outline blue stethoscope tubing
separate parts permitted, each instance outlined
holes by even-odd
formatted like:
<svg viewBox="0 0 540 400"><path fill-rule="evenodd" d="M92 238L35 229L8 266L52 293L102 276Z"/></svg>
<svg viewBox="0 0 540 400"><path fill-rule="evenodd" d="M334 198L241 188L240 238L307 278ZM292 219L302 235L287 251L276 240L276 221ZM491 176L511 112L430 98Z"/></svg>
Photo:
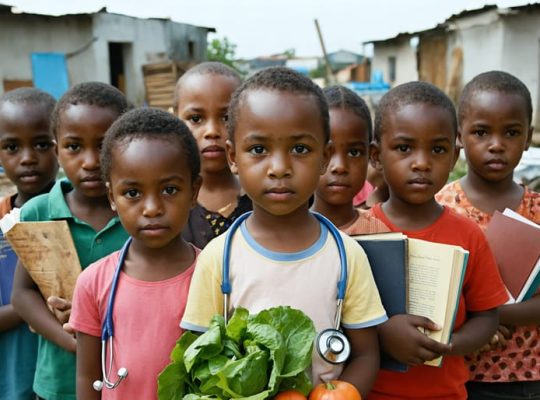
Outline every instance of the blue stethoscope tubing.
<svg viewBox="0 0 540 400"><path fill-rule="evenodd" d="M346 361L350 353L350 345L347 339L340 330L342 305L345 297L347 282L347 258L344 244L340 233L333 223L321 214L313 212L312 214L328 229L336 244L340 259L340 277L337 283L337 305L333 329L327 329L320 333L316 339L318 352L325 360L333 364L339 364ZM224 304L223 315L226 324L228 322L229 306L229 300L232 289L230 278L230 256L233 236L242 223L253 213L250 211L241 215L234 221L226 232L222 262L222 277L221 290L224 297ZM341 354L341 357L335 357L336 353L333 350L335 341L339 342L337 353Z"/></svg>
<svg viewBox="0 0 540 400"><path fill-rule="evenodd" d="M102 331L101 338L102 346L101 353L102 381L95 381L93 385L95 390L102 390L103 386L109 389L113 389L119 385L122 380L126 378L128 372L126 368L120 368L118 371L118 378L114 383L110 379L110 373L112 369L114 358L113 352L114 350L113 339L114 335L113 314L114 303L119 280L120 273L126 257L128 249L133 239L130 237L123 246L121 250L118 262L115 268L108 300L104 322L102 326ZM109 367L107 373L106 362L107 343L109 346Z"/></svg>

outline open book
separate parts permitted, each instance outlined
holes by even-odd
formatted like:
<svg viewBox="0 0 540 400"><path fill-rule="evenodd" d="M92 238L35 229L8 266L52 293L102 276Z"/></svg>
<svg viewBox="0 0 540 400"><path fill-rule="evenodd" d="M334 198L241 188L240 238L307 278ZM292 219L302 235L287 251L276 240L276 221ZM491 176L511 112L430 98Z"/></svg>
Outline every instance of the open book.
<svg viewBox="0 0 540 400"><path fill-rule="evenodd" d="M56 296L71 300L78 275L81 271L81 267L73 240L66 221L48 221L44 222L21 222L15 223L10 227L2 227L5 237L32 278L39 288L45 300L50 296Z"/></svg>
<svg viewBox="0 0 540 400"><path fill-rule="evenodd" d="M540 226L534 223L511 210L507 209L502 213L496 211L487 226L485 234L497 262L502 279L515 302L520 302L531 298L536 292L540 284Z"/></svg>
<svg viewBox="0 0 540 400"><path fill-rule="evenodd" d="M405 309L407 313L427 317L443 328L439 331L426 331L425 334L437 341L447 344L450 340L459 303L460 295L468 259L468 251L458 246L430 242L422 240L409 238L402 234L358 235L353 237L367 250L370 246L366 241L381 241L378 253L394 253L396 265L388 265L388 261L381 262L380 254L375 257L366 251L383 304L387 310L391 310L389 316L402 313L404 296L406 300ZM388 240L400 240L404 243L407 252L400 262L398 253L402 250L393 250ZM442 361L441 357L424 363L433 366L440 366ZM405 282L402 287L390 286L387 282L400 282L403 278ZM390 368L396 370L402 369Z"/></svg>

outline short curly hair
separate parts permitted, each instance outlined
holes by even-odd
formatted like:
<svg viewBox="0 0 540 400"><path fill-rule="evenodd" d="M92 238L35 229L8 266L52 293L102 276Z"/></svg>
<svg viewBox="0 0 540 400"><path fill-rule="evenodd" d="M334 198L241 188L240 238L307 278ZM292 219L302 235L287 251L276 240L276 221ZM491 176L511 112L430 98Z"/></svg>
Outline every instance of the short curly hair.
<svg viewBox="0 0 540 400"><path fill-rule="evenodd" d="M56 104L56 101L53 96L37 88L24 87L22 88L18 88L7 92L0 96L0 105L4 103L21 104L26 104L43 107L44 114L49 118Z"/></svg>
<svg viewBox="0 0 540 400"><path fill-rule="evenodd" d="M529 123L529 126L532 122L532 104L530 91L523 82L513 75L503 71L494 70L479 74L466 84L462 91L458 105L458 119L460 125L469 111L471 98L479 92L489 91L512 95L516 95L521 96L524 100Z"/></svg>
<svg viewBox="0 0 540 400"><path fill-rule="evenodd" d="M86 82L75 85L61 97L53 111L51 119L51 130L56 138L61 125L61 116L66 109L71 105L84 105L95 106L114 110L119 116L126 112L130 107L126 98L122 92L111 85L100 82Z"/></svg>
<svg viewBox="0 0 540 400"><path fill-rule="evenodd" d="M188 127L183 122L173 115L165 111L153 108L140 108L129 111L116 120L107 131L104 139L100 156L100 160L101 168L105 181L109 181L113 162L112 156L113 150L118 144L125 144L137 139L148 138L165 140L177 143L184 154L190 169L192 182L198 177L200 172L200 162L199 153L196 142Z"/></svg>
<svg viewBox="0 0 540 400"><path fill-rule="evenodd" d="M457 136L457 119L455 107L450 98L441 90L435 86L429 83L420 81L413 81L399 85L392 89L382 97L377 109L375 117L374 130L374 140L379 143L389 114L396 111L401 107L414 104L424 104L440 108L448 112L451 119L452 128Z"/></svg>
<svg viewBox="0 0 540 400"><path fill-rule="evenodd" d="M210 61L198 64L187 70L178 80L175 87L174 96L174 110L177 110L180 97L180 92L182 85L188 77L195 75L214 75L227 77L238 81L239 86L243 80L237 71L227 65L220 62Z"/></svg>
<svg viewBox="0 0 540 400"><path fill-rule="evenodd" d="M249 78L233 93L228 110L228 117L227 128L230 140L234 140L234 135L242 101L245 99L247 93L251 91L264 90L294 93L312 96L320 112L321 123L323 128L325 142L329 142L330 136L329 119L328 106L322 91L311 79L289 68L283 67L271 67L262 70L256 73Z"/></svg>
<svg viewBox="0 0 540 400"><path fill-rule="evenodd" d="M368 140L371 141L372 139L373 132L371 115L368 107L365 101L353 91L341 85L335 85L324 88L323 90L329 109L337 108L351 111L365 122L368 133Z"/></svg>

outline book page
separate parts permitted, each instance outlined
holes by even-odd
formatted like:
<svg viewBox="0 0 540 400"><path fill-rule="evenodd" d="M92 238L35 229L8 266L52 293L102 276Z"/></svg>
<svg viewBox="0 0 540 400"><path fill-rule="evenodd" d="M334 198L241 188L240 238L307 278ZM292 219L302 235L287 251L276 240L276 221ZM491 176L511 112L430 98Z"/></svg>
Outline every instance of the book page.
<svg viewBox="0 0 540 400"><path fill-rule="evenodd" d="M23 222L15 224L5 235L19 259L41 291L42 295L46 299L50 296L56 296L71 300L78 275L82 270L69 228L66 221L48 221L46 222Z"/></svg>
<svg viewBox="0 0 540 400"><path fill-rule="evenodd" d="M426 317L442 327L446 317L446 311L452 272L453 247L424 241L415 239L409 239L409 288L408 313ZM441 341L442 337L442 330L426 333L434 340Z"/></svg>

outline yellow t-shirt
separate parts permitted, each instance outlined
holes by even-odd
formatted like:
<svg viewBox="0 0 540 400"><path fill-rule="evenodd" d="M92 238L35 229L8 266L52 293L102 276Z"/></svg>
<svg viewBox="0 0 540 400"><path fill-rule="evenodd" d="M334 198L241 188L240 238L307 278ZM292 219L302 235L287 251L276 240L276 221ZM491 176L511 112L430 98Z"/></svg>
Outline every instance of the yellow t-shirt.
<svg viewBox="0 0 540 400"><path fill-rule="evenodd" d="M317 242L305 250L294 253L277 253L264 248L255 241L249 233L244 222L234 236L231 244L229 276L232 288L229 305L230 311L239 306L246 308L253 314L268 308L285 305L301 310L313 320L317 332L333 327L336 310L337 284L340 274L340 262L338 250L333 238L325 226L321 224L321 234ZM341 325L349 329L358 329L374 326L386 321L387 317L379 296L366 255L361 247L345 234L341 234L347 255L348 273L347 287L342 312ZM186 309L180 326L186 330L205 331L213 315L223 313L224 297L221 291L222 273L222 259L226 233L210 242L200 254L191 284ZM313 350L312 376L315 383L339 377L343 368L326 362Z"/></svg>

